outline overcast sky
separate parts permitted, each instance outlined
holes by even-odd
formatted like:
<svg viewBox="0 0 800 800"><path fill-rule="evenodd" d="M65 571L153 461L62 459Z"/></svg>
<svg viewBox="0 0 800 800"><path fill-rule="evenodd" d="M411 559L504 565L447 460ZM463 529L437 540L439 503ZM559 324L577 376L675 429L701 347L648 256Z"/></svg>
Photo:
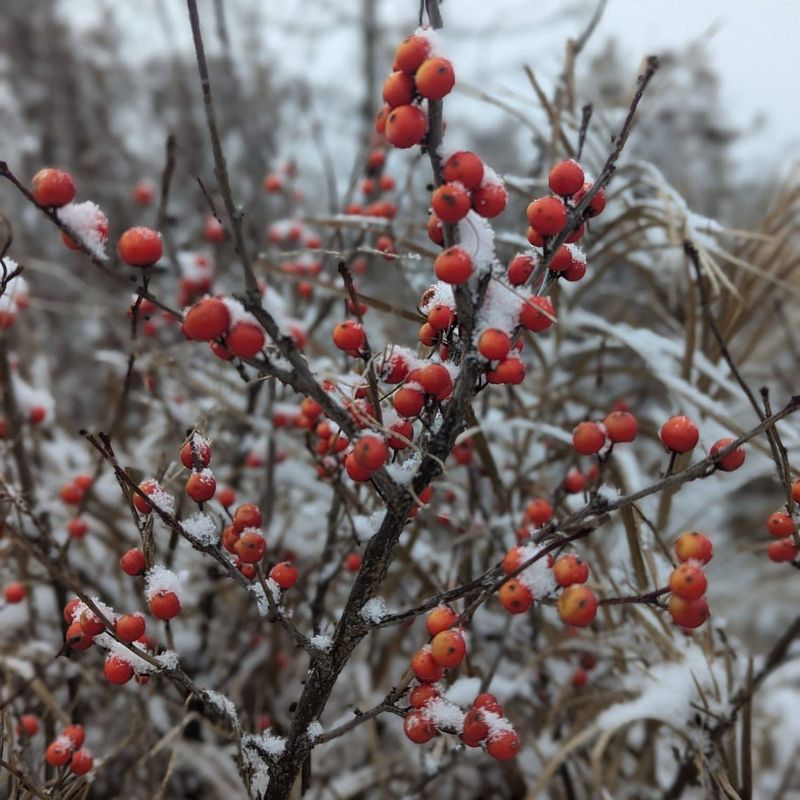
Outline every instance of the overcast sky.
<svg viewBox="0 0 800 800"><path fill-rule="evenodd" d="M740 146L739 154L752 165L762 159L770 163L800 157L800 133L796 121L800 104L797 45L800 28L800 0L641 0L611 0L590 48L598 49L611 37L618 39L629 62L632 78L643 55L685 45L696 39L707 39L712 63L721 77L724 105L730 121L747 128L761 114L767 120L759 133ZM596 4L590 0L444 0L443 9L447 25L458 29L457 67L459 78L497 90L508 88L528 91L520 67L528 62L544 80L559 74L564 37L580 30ZM354 27L341 23L342 8L349 15L360 9L360 0L226 0L231 28L236 31L241 6L258 10L268 51L278 54L282 70L310 76L318 87L346 78L360 51ZM78 26L96 22L105 8L124 18L127 41L123 50L134 59L168 47L156 9L160 2L172 20L170 39L188 48L190 42L184 0L138 0L126 4L104 0L61 0L61 6ZM404 31L414 27L417 0L375 0L380 18ZM200 0L201 15L210 22L211 1ZM576 9L579 13L554 23L564 8Z"/></svg>

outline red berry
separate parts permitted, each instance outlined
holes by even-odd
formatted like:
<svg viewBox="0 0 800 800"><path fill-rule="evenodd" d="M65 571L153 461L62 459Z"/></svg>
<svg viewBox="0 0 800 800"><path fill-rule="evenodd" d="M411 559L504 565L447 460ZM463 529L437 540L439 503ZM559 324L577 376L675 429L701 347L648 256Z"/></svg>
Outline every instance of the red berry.
<svg viewBox="0 0 800 800"><path fill-rule="evenodd" d="M412 372L409 376L409 380L417 382L422 388L426 394L435 396L438 400L444 400L449 396L452 390L452 379L448 370L440 364L432 363Z"/></svg>
<svg viewBox="0 0 800 800"><path fill-rule="evenodd" d="M105 624L88 608L82 612L79 621L80 626L84 634L88 636L95 636L105 631Z"/></svg>
<svg viewBox="0 0 800 800"><path fill-rule="evenodd" d="M795 530L795 525L790 515L783 512L777 512L770 515L767 519L766 526L769 533L776 538L784 538L792 535Z"/></svg>
<svg viewBox="0 0 800 800"><path fill-rule="evenodd" d="M93 636L85 634L79 622L75 622L69 626L65 634L65 641L71 648L79 651L83 651L89 648L93 642Z"/></svg>
<svg viewBox="0 0 800 800"><path fill-rule="evenodd" d="M358 351L365 345L366 337L363 328L360 323L353 320L345 320L337 325L333 330L332 337L333 341L337 348L346 352Z"/></svg>
<svg viewBox="0 0 800 800"><path fill-rule="evenodd" d="M213 244L218 244L224 241L226 234L225 230L221 222L214 215L209 215L206 219L204 224L203 235L206 241Z"/></svg>
<svg viewBox="0 0 800 800"><path fill-rule="evenodd" d="M143 574L146 569L146 562L144 554L140 549L135 548L127 551L120 559L120 566L125 573L131 576L137 576Z"/></svg>
<svg viewBox="0 0 800 800"><path fill-rule="evenodd" d="M529 588L516 579L512 578L504 583L500 588L498 595L501 603L507 612L513 614L523 613L529 609L533 601L533 595Z"/></svg>
<svg viewBox="0 0 800 800"><path fill-rule="evenodd" d="M418 709L422 708L430 701L440 696L440 689L434 684L420 684L412 689L409 700L410 705L414 708Z"/></svg>
<svg viewBox="0 0 800 800"><path fill-rule="evenodd" d="M178 596L173 592L166 590L159 590L150 599L148 603L149 611L157 618L163 620L167 620L171 619L179 614L181 610L181 605Z"/></svg>
<svg viewBox="0 0 800 800"><path fill-rule="evenodd" d="M350 552L344 560L344 568L349 572L355 573L360 570L362 562L362 558L360 554L355 552Z"/></svg>
<svg viewBox="0 0 800 800"><path fill-rule="evenodd" d="M452 325L455 318L454 312L449 306L443 305L436 305L428 312L427 319L429 325L436 331L443 331L448 329Z"/></svg>
<svg viewBox="0 0 800 800"><path fill-rule="evenodd" d="M688 563L683 563L674 569L671 574L669 580L669 588L671 592L684 600L693 601L704 595L707 588L707 580L705 575L701 569Z"/></svg>
<svg viewBox="0 0 800 800"><path fill-rule="evenodd" d="M497 734L490 736L487 746L487 751L489 755L495 759L500 761L507 760L514 758L519 751L520 745L519 738L515 731L511 730L503 730Z"/></svg>
<svg viewBox="0 0 800 800"><path fill-rule="evenodd" d="M472 205L474 210L481 216L485 218L494 218L504 211L508 202L508 194L504 186L498 183L484 183L480 188L474 191L472 198Z"/></svg>
<svg viewBox="0 0 800 800"><path fill-rule="evenodd" d="M224 487L218 491L216 500L225 508L229 508L236 501L236 493L231 487Z"/></svg>
<svg viewBox="0 0 800 800"><path fill-rule="evenodd" d="M588 564L583 560L573 554L567 554L557 558L553 566L553 573L557 583L564 588L575 584L583 584L588 580L589 570Z"/></svg>
<svg viewBox="0 0 800 800"><path fill-rule="evenodd" d="M519 322L521 326L530 331L536 332L540 332L545 330L551 326L556 315L551 300L545 296L532 296L524 303L520 312Z"/></svg>
<svg viewBox="0 0 800 800"><path fill-rule="evenodd" d="M127 614L119 617L116 622L115 627L116 632L121 641L130 643L138 639L144 634L146 625L144 617L140 614Z"/></svg>
<svg viewBox="0 0 800 800"><path fill-rule="evenodd" d="M262 525L263 519L259 507L251 503L246 503L239 506L234 513L232 525L234 530L238 533L240 533L247 528L258 528Z"/></svg>
<svg viewBox="0 0 800 800"><path fill-rule="evenodd" d="M430 45L428 41L424 36L412 35L405 39L397 48L393 68L411 74L415 73L428 56L430 49Z"/></svg>
<svg viewBox="0 0 800 800"><path fill-rule="evenodd" d="M37 716L32 714L23 714L20 718L16 726L17 735L22 736L31 737L35 736L39 729L39 720Z"/></svg>
<svg viewBox="0 0 800 800"><path fill-rule="evenodd" d="M104 666L104 674L106 678L110 683L120 685L126 683L133 677L134 671L132 666L121 657L112 655L106 658Z"/></svg>
<svg viewBox="0 0 800 800"><path fill-rule="evenodd" d="M435 661L429 649L420 649L411 660L411 667L417 679L422 683L430 683L438 681L442 676L444 671L442 667Z"/></svg>
<svg viewBox="0 0 800 800"><path fill-rule="evenodd" d="M353 451L356 459L363 468L372 471L379 469L387 462L389 454L387 444L380 438L373 435L365 435L360 437L356 443Z"/></svg>
<svg viewBox="0 0 800 800"><path fill-rule="evenodd" d="M427 228L428 235L431 241L439 245L443 245L444 241L444 231L442 226L442 222L435 214L431 214L428 219Z"/></svg>
<svg viewBox="0 0 800 800"><path fill-rule="evenodd" d="M695 531L690 531L682 534L676 541L674 548L678 559L682 562L691 560L695 560L705 564L711 560L713 553L713 545L710 539L705 535Z"/></svg>
<svg viewBox="0 0 800 800"><path fill-rule="evenodd" d="M180 451L180 458L184 467L191 469L196 466L203 468L207 467L210 463L211 459L211 449L209 443L201 437L193 434L188 441L183 444Z"/></svg>
<svg viewBox="0 0 800 800"><path fill-rule="evenodd" d="M792 498L796 503L800 503L800 478L793 480L791 487L791 492Z"/></svg>
<svg viewBox="0 0 800 800"><path fill-rule="evenodd" d="M393 405L398 414L404 417L416 417L421 411L425 402L425 395L420 391L416 389L407 387L402 387L393 394L392 399Z"/></svg>
<svg viewBox="0 0 800 800"><path fill-rule="evenodd" d="M565 477L563 484L564 489L567 493L574 494L582 492L585 490L587 483L587 479L585 475L576 469L570 469Z"/></svg>
<svg viewBox="0 0 800 800"><path fill-rule="evenodd" d="M623 411L612 411L605 419L603 423L610 441L615 443L630 442L636 438L638 430L638 426L636 418L633 414Z"/></svg>
<svg viewBox="0 0 800 800"><path fill-rule="evenodd" d="M68 524L68 533L71 538L79 539L84 537L88 531L89 527L87 522L82 517L75 517Z"/></svg>
<svg viewBox="0 0 800 800"><path fill-rule="evenodd" d="M767 548L767 554L770 560L777 563L793 561L797 557L798 549L792 538L787 537L771 542Z"/></svg>
<svg viewBox="0 0 800 800"><path fill-rule="evenodd" d="M72 756L72 749L67 741L63 741L58 739L48 746L46 750L45 757L49 765L53 767L60 767L66 765Z"/></svg>
<svg viewBox="0 0 800 800"><path fill-rule="evenodd" d="M439 254L434 262L435 273L438 279L450 284L457 285L465 283L473 273L473 263L471 258L465 250L459 247L450 247Z"/></svg>
<svg viewBox="0 0 800 800"><path fill-rule="evenodd" d="M466 189L455 183L446 183L435 190L432 195L431 204L433 211L439 219L446 223L455 223L463 219L471 208L471 198Z"/></svg>
<svg viewBox="0 0 800 800"><path fill-rule="evenodd" d="M63 732L62 735L68 738L72 743L75 749L82 747L85 739L85 732L83 726L79 724L71 724L66 727Z"/></svg>
<svg viewBox="0 0 800 800"><path fill-rule="evenodd" d="M81 749L73 753L70 763L69 768L72 773L76 775L83 775L89 772L93 766L93 758L89 751L84 749Z"/></svg>
<svg viewBox="0 0 800 800"><path fill-rule="evenodd" d="M60 493L60 497L63 502L69 505L78 505L83 499L85 492L80 487L73 483L62 486Z"/></svg>
<svg viewBox="0 0 800 800"><path fill-rule="evenodd" d="M225 342L225 348L234 356L244 359L253 357L262 351L265 341L264 332L260 326L251 322L243 321L235 324L228 333Z"/></svg>
<svg viewBox="0 0 800 800"><path fill-rule="evenodd" d="M428 121L426 116L421 109L413 105L401 105L389 111L385 124L385 137L393 145L401 149L407 149L419 143L427 133Z"/></svg>
<svg viewBox="0 0 800 800"><path fill-rule="evenodd" d="M557 602L558 613L563 621L573 626L582 627L588 625L595 617L598 603L597 598L591 590L579 583L565 588Z"/></svg>
<svg viewBox="0 0 800 800"><path fill-rule="evenodd" d="M244 564L256 564L264 557L267 547L264 537L257 531L248 530L243 532L234 545L235 552Z"/></svg>
<svg viewBox="0 0 800 800"><path fill-rule="evenodd" d="M668 603L668 610L674 621L682 627L692 629L696 628L703 624L709 617L708 603L704 597L699 597L698 599L690 601L684 599L673 593Z"/></svg>
<svg viewBox="0 0 800 800"><path fill-rule="evenodd" d="M424 61L417 70L415 74L416 88L420 95L430 100L440 100L451 91L455 83L455 75L451 62L441 57L434 57Z"/></svg>
<svg viewBox="0 0 800 800"><path fill-rule="evenodd" d="M495 367L487 372L487 378L490 384L497 384L518 385L524 380L525 374L525 365L520 359L514 358L506 358L498 363Z"/></svg>
<svg viewBox="0 0 800 800"><path fill-rule="evenodd" d="M688 531L679 536L675 543L675 554L678 558L678 561L697 561L707 565L714 553L714 546L709 538L705 534L694 531Z"/></svg>
<svg viewBox="0 0 800 800"><path fill-rule="evenodd" d="M436 733L436 728L427 716L422 711L412 711L406 715L403 726L406 736L413 742L419 744L425 743L434 737Z"/></svg>
<svg viewBox="0 0 800 800"><path fill-rule="evenodd" d="M478 695L474 700L472 705L474 709L479 709L490 712L499 716L503 716L504 712L502 707L494 694L486 692Z"/></svg>
<svg viewBox="0 0 800 800"><path fill-rule="evenodd" d="M187 339L201 341L210 341L218 338L227 332L230 322L230 313L228 307L221 299L214 297L206 297L199 301L189 309L184 318L181 329L183 334Z"/></svg>
<svg viewBox="0 0 800 800"><path fill-rule="evenodd" d="M72 624L76 609L81 603L80 599L76 597L72 597L65 605L63 609L63 619L68 624Z"/></svg>
<svg viewBox="0 0 800 800"><path fill-rule="evenodd" d="M407 420L398 420L390 425L389 430L394 434L388 436L386 442L389 447L395 450L402 450L409 446L409 442L413 442L414 432L412 423Z"/></svg>
<svg viewBox="0 0 800 800"><path fill-rule="evenodd" d="M207 469L202 472L193 472L190 476L186 483L185 490L187 495L197 503L201 503L206 502L213 498L216 491L216 482L212 474Z"/></svg>
<svg viewBox="0 0 800 800"><path fill-rule="evenodd" d="M697 443L699 438L699 431L696 425L686 416L675 416L667 420L663 425L660 432L660 438L665 447L669 450L676 453L683 453L691 451Z"/></svg>
<svg viewBox="0 0 800 800"><path fill-rule="evenodd" d="M450 629L458 620L458 616L453 610L446 606L438 606L429 612L426 622L426 626L429 634L433 637L442 632Z"/></svg>
<svg viewBox="0 0 800 800"><path fill-rule="evenodd" d="M489 728L483 718L482 710L478 708L472 708L465 714L462 732L460 738L463 743L470 747L477 747L486 739L489 734Z"/></svg>
<svg viewBox="0 0 800 800"><path fill-rule="evenodd" d="M533 201L527 208L527 215L530 226L537 232L543 236L557 235L563 229L567 222L567 209L563 201L555 197L544 197Z"/></svg>
<svg viewBox="0 0 800 800"><path fill-rule="evenodd" d="M475 153L468 151L459 151L450 156L445 163L443 169L444 179L449 182L457 181L470 190L476 190L480 188L484 173L484 166L482 161Z"/></svg>
<svg viewBox="0 0 800 800"><path fill-rule="evenodd" d="M604 429L600 424L589 421L585 421L578 424L574 429L572 434L573 446L577 453L584 455L591 455L599 453L606 444L606 434Z"/></svg>
<svg viewBox="0 0 800 800"><path fill-rule="evenodd" d="M509 335L501 330L491 328L484 331L480 336L478 342L478 349L480 354L491 361L500 360L505 358L509 351L511 346L511 339Z"/></svg>
<svg viewBox="0 0 800 800"><path fill-rule="evenodd" d="M552 504L544 498L537 498L530 501L526 507L526 515L532 524L538 526L542 526L552 519L554 511Z"/></svg>
<svg viewBox="0 0 800 800"><path fill-rule="evenodd" d="M438 632L433 638L431 642L431 654L435 662L440 666L446 668L454 668L458 666L463 659L466 652L466 644L461 633L452 629Z"/></svg>
<svg viewBox="0 0 800 800"><path fill-rule="evenodd" d="M551 170L548 179L548 184L551 191L555 194L564 197L569 197L573 195L583 187L584 181L584 171L575 160L570 159L556 163Z"/></svg>
<svg viewBox="0 0 800 800"><path fill-rule="evenodd" d="M31 194L38 205L48 207L61 207L73 201L77 192L73 179L69 173L53 168L45 168L38 171L34 176L31 183Z"/></svg>
<svg viewBox="0 0 800 800"><path fill-rule="evenodd" d="M584 213L585 217L589 218L597 216L604 210L606 203L606 195L605 190L601 188L593 197ZM579 204L588 191L592 188L593 182L585 182L582 188L577 191L573 197L573 201L576 205Z"/></svg>
<svg viewBox="0 0 800 800"><path fill-rule="evenodd" d="M132 191L132 195L135 202L139 205L146 206L151 203L155 194L155 188L152 182L147 180L142 180L136 183Z"/></svg>
<svg viewBox="0 0 800 800"><path fill-rule="evenodd" d="M294 586L298 577L298 570L290 562L286 561L273 566L268 576L273 580L284 590L288 590Z"/></svg>
<svg viewBox="0 0 800 800"><path fill-rule="evenodd" d="M413 98L415 89L415 85L413 77L406 73L401 71L394 71L384 82L382 95L385 102L392 108L410 104ZM371 192L364 192L368 194Z"/></svg>
<svg viewBox="0 0 800 800"><path fill-rule="evenodd" d="M520 286L527 282L533 272L535 265L535 261L533 256L528 254L517 254L508 265L507 276L509 283L513 286Z"/></svg>
<svg viewBox="0 0 800 800"><path fill-rule="evenodd" d="M745 460L746 453L743 447L738 447L726 455L720 458L716 458L718 452L730 445L735 441L733 438L727 437L717 441L711 447L709 455L715 459L716 467L722 471L729 472L733 471L741 467Z"/></svg>
<svg viewBox="0 0 800 800"><path fill-rule="evenodd" d="M123 262L131 266L144 267L153 265L161 258L163 250L161 235L156 231L142 226L127 229L118 240L118 253Z"/></svg>

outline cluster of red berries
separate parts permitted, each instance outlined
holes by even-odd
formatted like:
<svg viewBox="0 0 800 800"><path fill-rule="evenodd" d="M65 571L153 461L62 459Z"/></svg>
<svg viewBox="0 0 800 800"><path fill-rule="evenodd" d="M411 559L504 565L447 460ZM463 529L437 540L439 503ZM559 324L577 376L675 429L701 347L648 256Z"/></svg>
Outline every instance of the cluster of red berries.
<svg viewBox="0 0 800 800"><path fill-rule="evenodd" d="M708 604L704 596L707 589L707 579L702 567L711 560L713 553L713 544L707 536L695 531L683 533L676 541L674 549L680 564L674 568L669 578L668 587L671 593L668 603L668 610L674 621L683 628L694 629L703 624L709 617Z"/></svg>
<svg viewBox="0 0 800 800"><path fill-rule="evenodd" d="M211 450L210 445L206 439L196 433L191 435L181 448L180 455L181 462L185 468L193 470L186 483L185 490L187 495L198 504L206 503L213 498L216 492L217 484L212 472L208 469L211 459Z"/></svg>
<svg viewBox="0 0 800 800"><path fill-rule="evenodd" d="M458 615L447 606L439 606L428 614L426 625L431 640L412 657L411 664L417 683L411 690L409 701L411 708L404 720L404 731L410 740L419 744L427 742L437 734L439 717L439 707L451 705L442 698L439 682L447 669L456 669L461 663L466 653L466 642L461 631L455 628L459 621ZM484 694L477 697L470 710L464 715L460 733L461 741L469 747L478 747L485 743L490 756L502 761L514 757L519 749L519 738L504 716L502 709L493 695ZM444 714L445 719L450 719L452 714Z"/></svg>
<svg viewBox="0 0 800 800"><path fill-rule="evenodd" d="M255 319L239 310L235 301L227 301L221 297L208 296L195 303L185 314L181 329L184 336L190 340L209 342L212 350L216 355L224 360L228 360L233 357L252 358L262 351L265 344L265 333Z"/></svg>
<svg viewBox="0 0 800 800"><path fill-rule="evenodd" d="M433 242L440 245L444 244L444 231L441 223L454 224L464 219L471 210L486 218L496 217L505 209L508 201L508 194L499 178L483 162L475 153L468 151L458 151L447 158L443 166L444 183L433 191L431 202L432 214L429 218L427 229L429 236Z"/></svg>
<svg viewBox="0 0 800 800"><path fill-rule="evenodd" d="M295 182L297 178L297 166L295 160L288 160L280 165L265 176L262 182L262 187L265 192L272 195L282 194L287 196L292 202L299 202L303 199L302 194L295 186Z"/></svg>
<svg viewBox="0 0 800 800"><path fill-rule="evenodd" d="M446 59L436 56L433 52L430 38L425 30L420 30L398 45L392 74L386 79L383 88L384 104L377 115L375 129L377 133L384 136L393 146L404 149L412 147L422 142L428 130L428 119L421 107L422 100L439 101L451 91L455 83L455 74L451 63Z"/></svg>
<svg viewBox="0 0 800 800"><path fill-rule="evenodd" d="M396 187L395 179L390 175L384 173L386 158L386 148L380 144L372 148L368 154L364 174L359 187L364 199L364 203L352 202L345 207L345 213L350 215L383 218L389 220L394 219L397 213L397 206L393 201L386 199L383 195L394 191Z"/></svg>
<svg viewBox="0 0 800 800"><path fill-rule="evenodd" d="M548 184L551 194L537 199L530 203L526 212L529 225L527 236L530 243L537 248L547 247L550 239L561 233L568 224L570 211L576 207L593 187L592 180L587 180L583 168L575 161L571 159L558 162L552 167L548 179ZM582 237L584 230L584 220L600 215L606 206L605 191L601 188L594 195L582 215L581 223L566 239L567 245L576 242ZM569 265L569 254L559 250L553 256L553 261L557 263L556 268L551 264L550 268L557 272L565 272ZM571 280L577 280L580 276Z"/></svg>
<svg viewBox="0 0 800 800"><path fill-rule="evenodd" d="M798 547L796 541L796 534L797 528L794 520L790 514L783 511L778 511L768 516L766 523L767 531L775 539L767 546L767 554L770 560L776 563L794 562L798 555ZM796 479L791 486L791 493L793 502L800 503L800 479Z"/></svg>
<svg viewBox="0 0 800 800"><path fill-rule="evenodd" d="M45 759L49 765L56 768L68 766L70 772L78 776L86 774L93 768L93 758L90 751L83 747L85 736L83 726L76 724L71 724L65 728L61 735L48 745L45 754Z"/></svg>

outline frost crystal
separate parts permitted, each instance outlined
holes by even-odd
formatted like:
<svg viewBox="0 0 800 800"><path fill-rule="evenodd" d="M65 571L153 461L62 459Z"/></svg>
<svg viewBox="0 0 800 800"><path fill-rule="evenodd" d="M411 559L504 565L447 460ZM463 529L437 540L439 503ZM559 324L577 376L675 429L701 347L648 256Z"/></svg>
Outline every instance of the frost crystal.
<svg viewBox="0 0 800 800"><path fill-rule="evenodd" d="M319 738L324 732L324 728L319 721L313 721L308 727L306 732L309 739L312 742Z"/></svg>
<svg viewBox="0 0 800 800"><path fill-rule="evenodd" d="M332 640L331 636L324 634L317 634L310 638L310 645L321 652L328 652L331 648L332 644Z"/></svg>
<svg viewBox="0 0 800 800"><path fill-rule="evenodd" d="M211 516L200 512L196 512L186 519L180 522L185 532L199 543L203 545L211 546L216 544L218 539L217 524Z"/></svg>
<svg viewBox="0 0 800 800"><path fill-rule="evenodd" d="M145 595L148 602L157 594L161 592L173 592L181 603L183 602L183 582L182 577L160 565L154 565L146 574L146 580Z"/></svg>
<svg viewBox="0 0 800 800"><path fill-rule="evenodd" d="M364 620L373 624L379 624L388 614L388 609L383 599L379 597L374 597L366 602L361 611L361 616Z"/></svg>

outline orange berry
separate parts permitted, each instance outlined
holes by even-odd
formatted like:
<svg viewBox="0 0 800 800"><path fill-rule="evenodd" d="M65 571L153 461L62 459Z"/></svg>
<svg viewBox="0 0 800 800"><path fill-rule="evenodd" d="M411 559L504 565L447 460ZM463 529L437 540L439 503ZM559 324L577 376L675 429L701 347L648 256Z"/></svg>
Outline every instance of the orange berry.
<svg viewBox="0 0 800 800"><path fill-rule="evenodd" d="M438 331L428 322L421 324L418 335L418 339L423 346L427 347L431 347L436 344L438 337Z"/></svg>
<svg viewBox="0 0 800 800"><path fill-rule="evenodd" d="M64 171L53 168L45 168L38 171L34 176L31 183L31 194L38 205L46 207L61 207L73 201L77 192L74 182L70 174Z"/></svg>
<svg viewBox="0 0 800 800"><path fill-rule="evenodd" d="M451 91L455 83L455 75L451 62L441 57L433 57L425 60L416 71L415 76L416 88L420 95L430 100L440 100Z"/></svg>
<svg viewBox="0 0 800 800"><path fill-rule="evenodd" d="M468 151L459 151L450 156L446 161L443 168L444 179L449 182L457 181L470 190L478 190L482 183L484 172L484 166L482 161L475 153Z"/></svg>
<svg viewBox="0 0 800 800"><path fill-rule="evenodd" d="M438 632L433 638L431 642L431 654L435 662L440 666L446 668L454 668L458 666L463 659L466 652L466 644L461 633L452 629Z"/></svg>
<svg viewBox="0 0 800 800"><path fill-rule="evenodd" d="M439 219L446 223L455 223L463 219L471 208L471 199L467 190L455 183L447 183L434 190L431 200L431 204L433 211Z"/></svg>
<svg viewBox="0 0 800 800"><path fill-rule="evenodd" d="M504 211L508 202L508 194L504 186L498 183L484 183L482 186L473 192L472 201L472 206L476 213L485 218L494 218Z"/></svg>
<svg viewBox="0 0 800 800"><path fill-rule="evenodd" d="M396 147L402 149L407 149L421 142L427 132L428 122L426 115L415 105L401 105L389 111L385 124L385 135L387 140Z"/></svg>
<svg viewBox="0 0 800 800"><path fill-rule="evenodd" d="M783 512L777 512L772 514L767 518L766 525L768 531L774 538L784 538L792 535L795 530L795 525L790 515Z"/></svg>
<svg viewBox="0 0 800 800"><path fill-rule="evenodd" d="M398 47L396 51L393 69L402 71L411 74L415 73L428 56L430 49L429 41L424 36L412 35L405 39Z"/></svg>
<svg viewBox="0 0 800 800"><path fill-rule="evenodd" d="M743 447L738 447L726 455L720 458L716 458L717 453L731 444L735 441L733 438L727 437L717 441L711 447L709 455L716 460L716 467L722 471L728 472L733 471L741 467L745 460L746 453Z"/></svg>
<svg viewBox="0 0 800 800"><path fill-rule="evenodd" d="M431 363L409 375L409 380L417 382L422 387L426 394L435 396L437 399L442 400L449 396L452 390L452 379L448 370L440 364Z"/></svg>
<svg viewBox="0 0 800 800"><path fill-rule="evenodd" d="M531 523L538 526L542 526L552 519L554 511L552 504L547 500L543 498L535 498L528 503L525 512L527 517Z"/></svg>
<svg viewBox="0 0 800 800"><path fill-rule="evenodd" d="M230 314L227 306L221 299L214 297L206 297L191 307L185 316L181 328L182 332L186 339L201 341L211 341L225 334L230 324Z"/></svg>
<svg viewBox="0 0 800 800"><path fill-rule="evenodd" d="M557 603L558 612L561 618L566 623L578 627L583 627L587 625L595 618L598 604L597 598L592 591L583 585L575 584L564 589Z"/></svg>
<svg viewBox="0 0 800 800"><path fill-rule="evenodd" d="M500 588L498 595L501 603L507 612L513 614L523 613L529 609L533 601L533 595L529 588L518 580L512 578L504 583Z"/></svg>
<svg viewBox="0 0 800 800"><path fill-rule="evenodd" d="M511 339L509 335L503 331L498 329L486 329L480 336L478 342L478 349L480 354L491 361L500 360L506 357L511 347Z"/></svg>
<svg viewBox="0 0 800 800"><path fill-rule="evenodd" d="M406 736L413 742L419 744L425 743L434 737L436 733L436 728L428 717L422 711L412 711L406 715L403 725Z"/></svg>
<svg viewBox="0 0 800 800"><path fill-rule="evenodd" d="M703 624L709 617L708 603L704 597L700 597L692 601L686 600L673 593L668 603L668 610L674 621L682 627L692 629L696 628Z"/></svg>
<svg viewBox="0 0 800 800"><path fill-rule="evenodd" d="M442 251L434 261L434 267L437 278L449 284L458 285L465 283L473 273L473 262L468 253L462 248L454 246Z"/></svg>
<svg viewBox="0 0 800 800"><path fill-rule="evenodd" d="M677 540L674 547L676 555L680 562L685 562L691 560L696 560L704 564L708 563L711 559L713 554L713 545L710 539L703 534L695 531L684 532Z"/></svg>
<svg viewBox="0 0 800 800"><path fill-rule="evenodd" d="M422 683L430 683L438 681L443 675L444 670L436 661L433 657L429 649L420 649L414 656L411 661L411 667L417 679Z"/></svg>
<svg viewBox="0 0 800 800"><path fill-rule="evenodd" d="M612 411L605 419L603 423L606 429L606 432L610 440L615 443L630 442L636 438L638 431L638 424L635 416L629 412L623 411Z"/></svg>
<svg viewBox="0 0 800 800"><path fill-rule="evenodd" d="M104 674L106 678L110 683L120 685L126 683L133 677L134 671L132 666L126 661L118 656L108 656L104 664Z"/></svg>
<svg viewBox="0 0 800 800"><path fill-rule="evenodd" d="M675 416L667 420L663 425L660 431L660 438L665 447L669 450L676 453L683 453L691 451L697 443L699 438L699 431L696 425L686 416Z"/></svg>
<svg viewBox="0 0 800 800"><path fill-rule="evenodd" d="M157 618L163 620L167 620L171 619L179 614L181 610L181 605L178 596L173 592L165 590L160 590L154 594L148 602L148 606L152 614Z"/></svg>
<svg viewBox="0 0 800 800"><path fill-rule="evenodd" d="M156 231L143 226L139 226L128 229L123 233L118 242L118 253L123 262L131 266L146 267L153 265L161 258L163 250L161 235Z"/></svg>
<svg viewBox="0 0 800 800"><path fill-rule="evenodd" d="M453 610L446 606L438 606L429 612L426 622L426 626L429 634L433 637L440 633L449 629L457 622L458 616Z"/></svg>
<svg viewBox="0 0 800 800"><path fill-rule="evenodd" d="M600 424L589 421L585 421L578 424L574 429L572 434L573 446L577 453L584 455L591 455L599 453L606 444L606 434L604 429Z"/></svg>
<svg viewBox="0 0 800 800"><path fill-rule="evenodd" d="M707 578L701 569L688 563L682 563L671 572L668 585L671 592L684 600L693 601L704 595L707 588Z"/></svg>
<svg viewBox="0 0 800 800"><path fill-rule="evenodd" d="M555 197L544 197L533 201L527 208L527 215L530 226L537 232L543 236L549 236L559 234L566 224L568 218L567 209L563 201Z"/></svg>
<svg viewBox="0 0 800 800"><path fill-rule="evenodd" d="M434 684L420 684L412 689L409 700L410 705L414 708L418 709L422 708L430 701L440 696L440 689Z"/></svg>
<svg viewBox="0 0 800 800"><path fill-rule="evenodd" d="M532 296L524 303L520 312L519 322L521 326L530 331L536 332L540 332L545 330L551 326L556 315L551 300L545 296Z"/></svg>
<svg viewBox="0 0 800 800"><path fill-rule="evenodd" d="M555 194L564 197L569 197L573 195L583 187L584 181L584 171L574 159L559 161L552 168L549 174L548 181L549 188Z"/></svg>
<svg viewBox="0 0 800 800"><path fill-rule="evenodd" d="M553 573L557 583L563 587L568 587L572 585L585 583L588 579L589 573L589 567L587 563L574 554L566 554L556 559L553 568Z"/></svg>
<svg viewBox="0 0 800 800"><path fill-rule="evenodd" d="M366 337L363 328L360 323L353 320L346 320L336 325L331 336L336 347L346 352L359 350L365 345Z"/></svg>
<svg viewBox="0 0 800 800"><path fill-rule="evenodd" d="M399 106L410 104L414 96L415 86L413 77L401 71L394 71L385 81L383 87L383 98L388 105L392 108ZM368 194L371 192L364 192Z"/></svg>
<svg viewBox="0 0 800 800"><path fill-rule="evenodd" d="M509 575L515 572L523 562L521 547L511 547L506 553L501 563L502 568L505 574Z"/></svg>

